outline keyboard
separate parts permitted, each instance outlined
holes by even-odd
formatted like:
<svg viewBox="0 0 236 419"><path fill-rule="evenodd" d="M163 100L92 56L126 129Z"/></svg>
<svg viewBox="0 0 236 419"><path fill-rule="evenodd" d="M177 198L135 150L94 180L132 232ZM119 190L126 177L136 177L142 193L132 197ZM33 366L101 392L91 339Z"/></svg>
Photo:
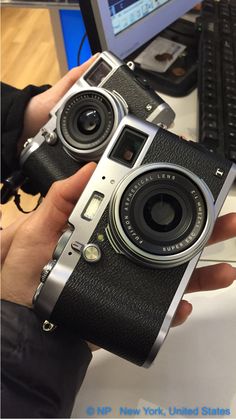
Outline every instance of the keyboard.
<svg viewBox="0 0 236 419"><path fill-rule="evenodd" d="M198 87L199 113L198 111L199 125L199 141L205 145L208 149L236 162L236 0L204 0L202 3L202 10L198 23L198 27L200 31L199 40L199 64Z"/></svg>

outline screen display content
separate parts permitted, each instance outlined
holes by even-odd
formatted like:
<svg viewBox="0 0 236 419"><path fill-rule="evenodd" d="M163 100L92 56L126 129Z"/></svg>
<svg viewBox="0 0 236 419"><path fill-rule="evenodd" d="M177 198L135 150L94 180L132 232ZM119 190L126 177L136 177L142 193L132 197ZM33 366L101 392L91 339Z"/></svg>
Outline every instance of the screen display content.
<svg viewBox="0 0 236 419"><path fill-rule="evenodd" d="M108 0L114 35L116 35L132 25L133 24L154 11L165 4L169 2L169 0Z"/></svg>

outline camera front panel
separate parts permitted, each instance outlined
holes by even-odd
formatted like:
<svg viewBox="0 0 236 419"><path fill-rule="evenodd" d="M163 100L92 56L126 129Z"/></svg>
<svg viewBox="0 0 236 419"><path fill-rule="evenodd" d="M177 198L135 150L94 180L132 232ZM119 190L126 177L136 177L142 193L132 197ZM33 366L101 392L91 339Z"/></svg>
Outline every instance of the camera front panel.
<svg viewBox="0 0 236 419"><path fill-rule="evenodd" d="M151 362L150 355L153 351L153 359L160 348L156 344L157 337L167 332L176 309L200 254L196 255L192 260L171 268L154 268L145 266L120 253L116 246L107 235L110 221L109 209L107 207L89 241L99 247L101 251L101 258L98 263L89 263L81 258L67 282L53 310L50 320L56 323L61 323L78 331L83 338L96 344L140 366ZM192 171L198 175L204 174L204 182L209 186L216 200L220 192L231 167L231 163L206 154L204 149L184 141L160 128L140 166L161 161L180 165ZM219 167L224 172L223 179L219 179L215 174ZM167 314L175 299L175 309L168 318ZM187 163L183 166L183 155ZM184 282L184 288L180 287Z"/></svg>

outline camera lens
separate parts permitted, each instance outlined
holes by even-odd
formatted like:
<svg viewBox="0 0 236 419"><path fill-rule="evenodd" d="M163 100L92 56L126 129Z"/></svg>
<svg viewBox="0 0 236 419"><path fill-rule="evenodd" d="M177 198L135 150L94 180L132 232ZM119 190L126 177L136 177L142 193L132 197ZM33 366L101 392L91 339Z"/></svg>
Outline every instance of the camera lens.
<svg viewBox="0 0 236 419"><path fill-rule="evenodd" d="M128 239L125 240L125 246L129 246L131 251L142 254L150 255L150 257L177 255L187 249L191 248L201 235L206 224L207 212L205 200L199 187L187 176L180 172L168 169L161 169L150 171L134 178L131 182L127 184L125 189L121 190L122 195L119 199L119 221L120 229Z"/></svg>
<svg viewBox="0 0 236 419"><path fill-rule="evenodd" d="M96 132L99 128L101 124L101 119L99 114L96 110L92 109L88 109L80 114L78 118L77 124L78 128L83 134L87 134Z"/></svg>
<svg viewBox="0 0 236 419"><path fill-rule="evenodd" d="M90 90L86 91L82 91L70 97L64 106L59 119L59 132L64 142L76 150L90 150L100 146L109 138L114 126L114 113L112 105L107 96L109 96L97 91Z"/></svg>

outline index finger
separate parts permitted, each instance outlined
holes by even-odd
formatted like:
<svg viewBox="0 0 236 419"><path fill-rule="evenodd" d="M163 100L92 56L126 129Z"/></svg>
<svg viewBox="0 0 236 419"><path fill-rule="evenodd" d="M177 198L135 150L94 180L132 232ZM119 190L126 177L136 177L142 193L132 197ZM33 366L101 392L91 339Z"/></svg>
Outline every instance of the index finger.
<svg viewBox="0 0 236 419"><path fill-rule="evenodd" d="M214 227L213 232L209 240L207 245L211 245L231 238L236 237L236 213L230 213L225 215L218 218L216 222Z"/></svg>

